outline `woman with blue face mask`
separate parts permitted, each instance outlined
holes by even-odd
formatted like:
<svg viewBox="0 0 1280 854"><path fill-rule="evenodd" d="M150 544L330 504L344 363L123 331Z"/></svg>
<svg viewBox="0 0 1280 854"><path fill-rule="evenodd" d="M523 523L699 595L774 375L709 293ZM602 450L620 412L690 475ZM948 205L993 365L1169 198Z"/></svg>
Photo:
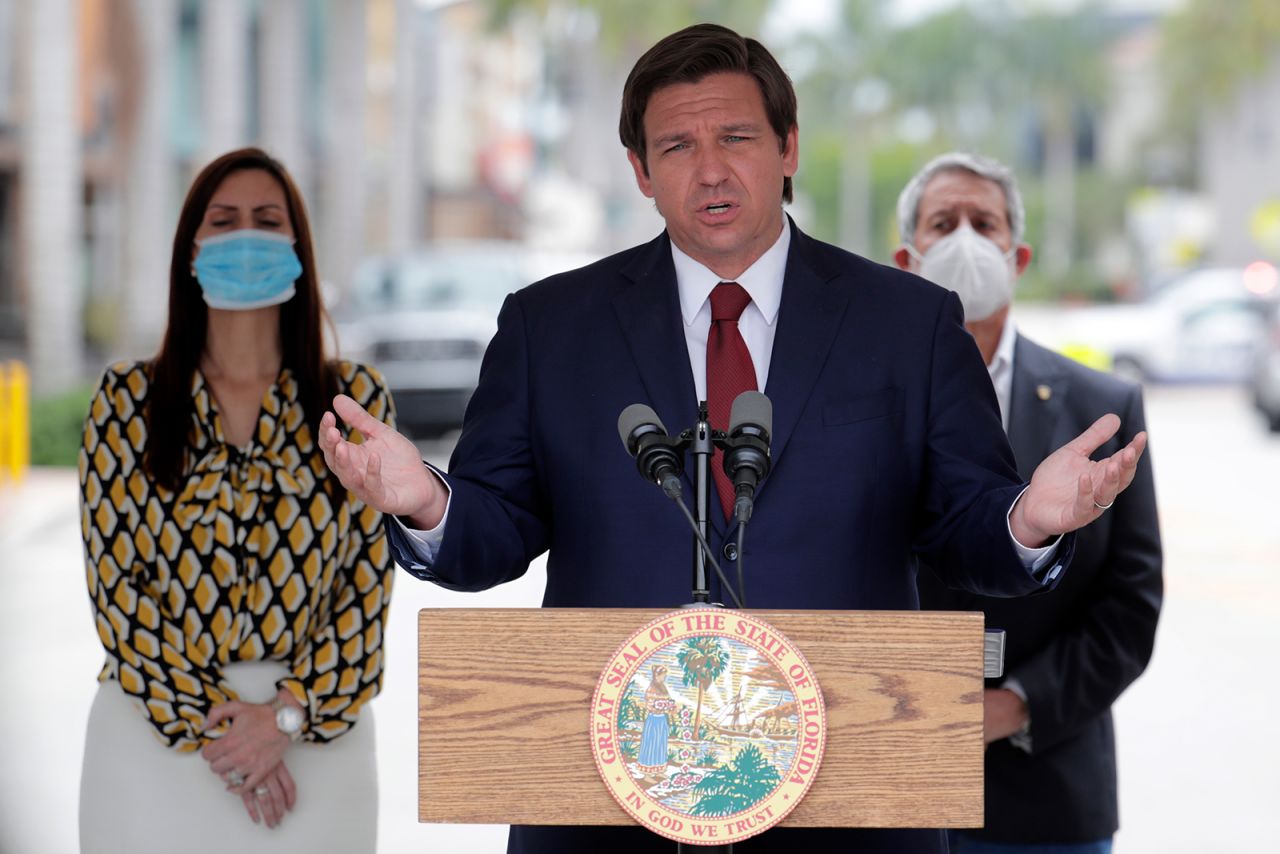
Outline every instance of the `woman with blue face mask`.
<svg viewBox="0 0 1280 854"><path fill-rule="evenodd" d="M148 360L109 366L90 407L80 457L81 503L89 593L106 656L89 721L81 784L81 851L374 851L377 801L373 722L368 703L382 685L382 640L393 576L380 515L349 495L328 471L315 440L320 418L335 393L352 395L388 424L393 423L393 404L380 376L367 366L327 358L323 332L324 315L309 226L301 197L282 165L257 148L220 156L197 176L180 213L171 263L168 325L158 354Z"/></svg>

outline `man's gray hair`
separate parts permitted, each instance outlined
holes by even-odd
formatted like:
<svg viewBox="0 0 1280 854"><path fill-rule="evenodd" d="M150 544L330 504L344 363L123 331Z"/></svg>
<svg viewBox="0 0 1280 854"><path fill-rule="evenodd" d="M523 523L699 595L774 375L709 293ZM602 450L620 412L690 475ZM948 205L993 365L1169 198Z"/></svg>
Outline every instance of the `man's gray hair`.
<svg viewBox="0 0 1280 854"><path fill-rule="evenodd" d="M925 189L931 179L941 173L955 171L966 171L996 183L1002 189L1006 202L1006 213L1012 236L1014 247L1022 242L1025 229L1025 208L1012 170L993 158L959 151L939 155L927 163L906 185L898 198L897 211L900 238L903 243L913 246L921 199Z"/></svg>

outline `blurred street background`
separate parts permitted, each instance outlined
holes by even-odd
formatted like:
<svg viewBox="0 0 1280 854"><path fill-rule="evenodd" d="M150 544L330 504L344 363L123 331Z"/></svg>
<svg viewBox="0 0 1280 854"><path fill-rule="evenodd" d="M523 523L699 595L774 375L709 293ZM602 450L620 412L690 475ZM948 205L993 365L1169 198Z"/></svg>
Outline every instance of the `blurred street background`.
<svg viewBox="0 0 1280 854"><path fill-rule="evenodd" d="M0 712L0 854L74 852L80 750L101 656L84 590L74 463L89 394L108 361L152 356L164 327L173 229L190 178L215 155L245 144L262 144L292 171L308 203L338 353L375 364L390 382L404 428L443 466L504 294L534 280L652 238L663 224L637 188L615 129L623 79L638 55L662 35L702 19L761 37L793 77L800 96L801 161L791 213L806 232L885 263L898 244L893 204L906 180L935 153L958 148L995 155L1013 167L1023 187L1035 260L1020 281L1013 321L1044 344L1145 383L1166 554L1167 598L1152 666L1117 705L1122 820L1119 853L1273 850L1269 813L1280 800L1280 728L1272 652L1280 648L1280 3L1270 0L269 0L0 0L0 638L5 699ZM423 606L536 606L544 578L538 563L521 582L469 597L399 577L393 598L386 691L378 701L382 852L500 850L505 830L416 825L415 612Z"/></svg>

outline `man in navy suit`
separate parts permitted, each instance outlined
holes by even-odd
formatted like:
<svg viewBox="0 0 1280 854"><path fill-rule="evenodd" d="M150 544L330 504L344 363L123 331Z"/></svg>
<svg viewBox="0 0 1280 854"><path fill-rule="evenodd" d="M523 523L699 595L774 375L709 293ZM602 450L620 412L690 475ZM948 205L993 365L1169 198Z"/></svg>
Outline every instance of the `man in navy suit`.
<svg viewBox="0 0 1280 854"><path fill-rule="evenodd" d="M999 599L950 588L929 571L919 574L922 607L943 610L983 610L989 625L1007 630L1006 675L986 688L985 828L954 834L952 850L958 854L1015 854L1042 851L1045 844L1060 854L1108 854L1118 822L1116 762L1111 705L1146 666L1151 656L1162 597L1162 557L1150 456L1140 462L1133 482L1107 514L1079 532L1069 573L1051 593L1023 599ZM1092 370L1040 346L1017 332L1009 314L1015 279L1030 263L1032 247L1022 242L1024 212L1014 173L993 159L957 152L933 158L905 187L897 205L903 247L894 255L897 264L958 292L965 314L965 326L973 335L990 374L1020 474L1026 477L1048 453L1106 412L1122 414L1122 431L1098 450L1109 455L1144 428L1142 393L1138 386Z"/></svg>
<svg viewBox="0 0 1280 854"><path fill-rule="evenodd" d="M638 61L624 88L620 133L639 186L665 218L666 231L652 242L521 290L506 299L447 474L423 466L412 444L339 396L335 412L367 437L361 446L342 441L332 412L322 418L320 442L329 465L349 490L396 519L388 523L398 563L417 576L454 589L480 590L522 575L533 558L547 551L547 606L675 607L690 598L690 536L685 521L660 490L640 479L616 435L617 414L635 401L650 404L673 430L693 423L699 400L724 400L724 386L744 382L766 391L774 406L773 470L758 488L745 565L750 606L792 608L916 608L915 556L922 556L960 586L999 595L1020 595L1055 584L1075 542L1067 533L1099 517L1134 475L1144 436L1100 463L1088 458L1119 426L1109 415L1048 459L1026 486L1018 478L987 377L954 295L911 275L875 264L805 236L781 212L799 159L795 95L788 78L762 45L716 25L697 25L663 39ZM847 831L775 829L736 846L744 852L811 850L941 852L947 843L939 831ZM637 828L513 827L509 850L519 852L665 852L673 844ZM712 512L710 545L732 565L736 527L718 505ZM712 598L726 598L713 581Z"/></svg>

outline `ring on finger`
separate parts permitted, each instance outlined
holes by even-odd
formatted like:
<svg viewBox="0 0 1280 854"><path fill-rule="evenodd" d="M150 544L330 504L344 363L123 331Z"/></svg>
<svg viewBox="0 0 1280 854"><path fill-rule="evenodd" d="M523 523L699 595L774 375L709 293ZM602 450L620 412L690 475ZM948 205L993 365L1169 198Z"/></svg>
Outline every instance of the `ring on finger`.
<svg viewBox="0 0 1280 854"><path fill-rule="evenodd" d="M260 785L253 790L255 795L260 798L268 796L271 792L269 786L265 785Z"/></svg>
<svg viewBox="0 0 1280 854"><path fill-rule="evenodd" d="M226 776L227 782L233 787L239 787L243 785L245 781L244 777L238 770L232 769Z"/></svg>
<svg viewBox="0 0 1280 854"><path fill-rule="evenodd" d="M1111 502L1104 505L1099 503L1095 499L1093 503L1098 510L1105 511L1111 508L1114 504L1114 498Z"/></svg>

